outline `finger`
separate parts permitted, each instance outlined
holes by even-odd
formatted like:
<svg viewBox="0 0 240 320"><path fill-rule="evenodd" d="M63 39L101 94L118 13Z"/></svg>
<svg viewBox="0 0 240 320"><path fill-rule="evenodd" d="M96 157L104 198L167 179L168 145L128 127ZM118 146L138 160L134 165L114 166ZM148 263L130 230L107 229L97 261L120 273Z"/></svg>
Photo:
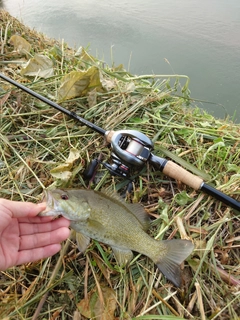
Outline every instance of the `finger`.
<svg viewBox="0 0 240 320"><path fill-rule="evenodd" d="M18 218L19 223L33 224L36 223L45 223L53 220L57 217L53 216L47 216L45 217L36 216L32 217L26 217Z"/></svg>
<svg viewBox="0 0 240 320"><path fill-rule="evenodd" d="M19 251L33 249L47 246L52 244L56 244L61 242L69 237L70 231L68 228L64 227L57 229L50 232L33 234L29 235L24 235L20 237L20 242Z"/></svg>
<svg viewBox="0 0 240 320"><path fill-rule="evenodd" d="M14 201L4 199L0 199L0 211L2 211L8 213L11 217L16 218L31 216L35 216L46 208L46 203L42 203L36 204L30 202L26 202Z"/></svg>
<svg viewBox="0 0 240 320"><path fill-rule="evenodd" d="M44 247L36 248L29 250L25 250L18 252L18 255L16 263L18 265L26 263L32 262L49 257L55 254L61 250L61 245L59 244L52 244Z"/></svg>
<svg viewBox="0 0 240 320"><path fill-rule="evenodd" d="M59 228L64 227L69 227L71 221L63 217L56 219L52 221L52 217L34 217L32 218L28 218L28 221L21 222L19 225L19 231L21 236L24 235L28 235L35 234L39 233L50 232Z"/></svg>

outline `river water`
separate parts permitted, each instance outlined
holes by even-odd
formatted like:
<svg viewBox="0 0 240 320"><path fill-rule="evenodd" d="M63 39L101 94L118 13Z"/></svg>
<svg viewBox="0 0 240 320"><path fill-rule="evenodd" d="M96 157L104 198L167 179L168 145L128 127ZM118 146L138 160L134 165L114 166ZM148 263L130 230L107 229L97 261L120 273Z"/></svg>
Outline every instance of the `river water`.
<svg viewBox="0 0 240 320"><path fill-rule="evenodd" d="M4 0L0 1L0 6L27 25L56 39L62 39L73 47L90 46L90 53L97 56L110 64L114 61L115 65L122 63L132 74L187 74L190 78L191 98L209 101L213 103L202 102L197 104L218 118L224 118L227 114L234 117L235 121L240 122L240 0L133 0L129 1L109 0L102 1L96 0Z"/></svg>

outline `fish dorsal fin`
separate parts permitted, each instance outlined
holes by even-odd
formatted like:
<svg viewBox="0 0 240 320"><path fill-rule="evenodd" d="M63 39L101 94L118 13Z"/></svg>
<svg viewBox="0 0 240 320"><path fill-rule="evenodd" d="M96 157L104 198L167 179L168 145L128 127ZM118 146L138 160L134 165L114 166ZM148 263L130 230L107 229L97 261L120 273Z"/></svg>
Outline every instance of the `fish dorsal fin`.
<svg viewBox="0 0 240 320"><path fill-rule="evenodd" d="M101 192L113 199L114 199L119 202L129 211L135 216L141 225L143 230L146 231L149 229L150 220L148 215L142 206L138 203L133 203L135 204L129 203L128 203L116 192L109 187L110 188L103 189Z"/></svg>

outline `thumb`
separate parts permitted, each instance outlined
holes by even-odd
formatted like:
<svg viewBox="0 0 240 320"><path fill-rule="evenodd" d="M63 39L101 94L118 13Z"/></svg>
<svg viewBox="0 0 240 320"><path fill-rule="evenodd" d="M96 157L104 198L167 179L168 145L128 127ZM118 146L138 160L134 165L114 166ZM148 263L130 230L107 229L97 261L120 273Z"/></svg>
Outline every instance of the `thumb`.
<svg viewBox="0 0 240 320"><path fill-rule="evenodd" d="M36 204L30 202L26 202L14 201L4 199L0 199L0 212L4 212L8 214L12 217L14 218L27 217L32 217L36 216L39 212L43 211L46 207L46 203L42 203Z"/></svg>

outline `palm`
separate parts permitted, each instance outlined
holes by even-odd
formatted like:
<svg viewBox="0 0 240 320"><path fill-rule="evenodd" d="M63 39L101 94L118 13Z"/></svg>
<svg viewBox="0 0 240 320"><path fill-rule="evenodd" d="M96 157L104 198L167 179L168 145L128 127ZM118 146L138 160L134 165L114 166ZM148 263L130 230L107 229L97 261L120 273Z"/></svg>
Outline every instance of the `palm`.
<svg viewBox="0 0 240 320"><path fill-rule="evenodd" d="M51 256L59 251L61 247L60 242L67 238L69 235L69 231L68 227L70 222L64 217L54 220L50 217L40 217L36 216L40 209L33 204L29 203L12 202L7 200L2 199L0 203L0 271L16 265L26 263Z"/></svg>
<svg viewBox="0 0 240 320"><path fill-rule="evenodd" d="M6 225L6 226L0 236L1 237L0 248L0 257L1 255L0 269L6 269L8 266L17 264L19 252L18 251L20 246L19 227L19 223L20 223L19 219L14 218L12 219L8 216L6 219L6 223L2 223Z"/></svg>

